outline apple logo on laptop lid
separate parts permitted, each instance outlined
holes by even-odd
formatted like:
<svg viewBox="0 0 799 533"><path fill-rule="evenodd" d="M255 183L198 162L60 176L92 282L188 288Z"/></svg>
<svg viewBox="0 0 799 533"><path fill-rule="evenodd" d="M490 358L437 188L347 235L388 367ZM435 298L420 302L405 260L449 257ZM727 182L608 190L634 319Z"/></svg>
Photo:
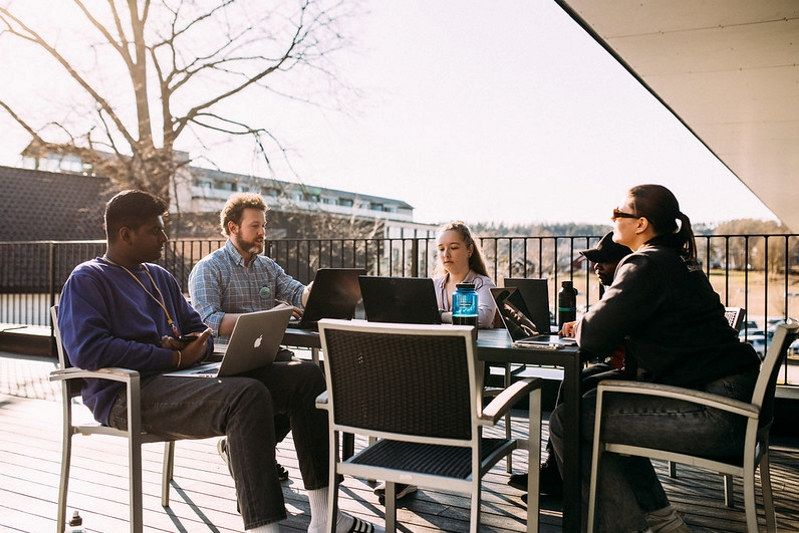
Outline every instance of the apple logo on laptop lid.
<svg viewBox="0 0 799 533"><path fill-rule="evenodd" d="M254 340L253 346L254 348L258 348L261 344L262 343L263 335L260 335L259 337Z"/></svg>

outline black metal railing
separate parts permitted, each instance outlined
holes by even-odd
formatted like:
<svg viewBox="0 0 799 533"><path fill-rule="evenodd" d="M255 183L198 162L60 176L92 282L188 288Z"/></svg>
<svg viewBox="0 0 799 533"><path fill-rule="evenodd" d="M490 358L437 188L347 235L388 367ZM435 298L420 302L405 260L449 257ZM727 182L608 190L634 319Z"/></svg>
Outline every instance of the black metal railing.
<svg viewBox="0 0 799 533"><path fill-rule="evenodd" d="M745 307L748 320L754 320L766 337L768 325L791 316L799 318L799 234L779 234L775 235L704 235L697 238L701 264L725 306ZM36 241L32 242L0 242L0 323L49 326L48 307L57 302L60 291L69 274L77 264L103 254L105 241ZM369 274L388 276L429 276L434 275L436 246L434 240L426 238L342 239L286 239L269 241L266 254L274 259L290 274L304 283L311 281L317 269L324 267L356 267L366 269ZM549 306L556 315L557 292L562 280L572 280L578 291L578 310L589 309L599 298L598 283L579 251L594 246L600 236L484 236L479 238L489 275L499 284L507 277L536 277L549 279ZM199 259L225 244L223 239L178 239L170 242L160 263L174 274L185 292L190 271ZM751 329L746 329L745 336L758 335Z"/></svg>

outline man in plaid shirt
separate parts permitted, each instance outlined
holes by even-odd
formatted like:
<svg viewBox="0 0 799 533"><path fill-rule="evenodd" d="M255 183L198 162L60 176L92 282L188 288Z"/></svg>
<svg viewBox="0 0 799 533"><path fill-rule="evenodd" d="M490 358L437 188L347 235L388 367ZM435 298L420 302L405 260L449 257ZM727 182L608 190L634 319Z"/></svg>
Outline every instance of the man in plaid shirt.
<svg viewBox="0 0 799 533"><path fill-rule="evenodd" d="M270 309L279 303L288 303L296 308L298 315L306 302L310 288L291 277L272 259L260 254L264 251L266 206L259 194L246 193L231 195L220 213L221 232L229 238L224 246L206 256L195 265L189 277L189 290L192 304L206 324L211 327L216 337L228 337L231 333L239 314ZM275 427L277 442L282 441L290 430L289 417L278 413L275 417ZM291 351L284 349L277 354L276 361L289 361L293 355ZM288 479L288 471L277 463L277 473L281 481ZM226 444L223 438L219 444L220 453L225 457Z"/></svg>
<svg viewBox="0 0 799 533"><path fill-rule="evenodd" d="M189 289L192 303L208 326L212 328L215 336L227 337L231 333L239 314L270 309L279 303L288 303L297 308L302 308L307 300L309 288L290 276L271 258L261 255L264 249L266 206L259 194L246 193L231 195L220 213L221 232L229 238L225 246L206 256L195 265L189 277Z"/></svg>

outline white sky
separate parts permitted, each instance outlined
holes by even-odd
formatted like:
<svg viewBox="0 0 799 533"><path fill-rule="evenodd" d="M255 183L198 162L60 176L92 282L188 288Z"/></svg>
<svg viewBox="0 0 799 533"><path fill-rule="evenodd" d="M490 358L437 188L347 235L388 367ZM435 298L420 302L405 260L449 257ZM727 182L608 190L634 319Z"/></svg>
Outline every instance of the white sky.
<svg viewBox="0 0 799 533"><path fill-rule="evenodd" d="M414 205L416 221L437 222L458 218L471 222L575 222L608 223L608 215L632 184L655 182L672 188L684 210L695 222L713 222L743 217L774 218L771 212L551 0L481 2L474 0L405 0L398 2L366 1L367 12L345 28L357 42L339 62L338 76L361 91L363 98L346 98L343 113L261 97L248 101L247 114L269 125L293 151L292 164L305 183L400 199ZM247 141L238 140L203 150L187 137L179 148L210 158L223 170L268 175ZM9 66L38 64L20 47L11 49L0 41L0 66L5 72L0 97L38 107L23 83L9 83ZM29 138L0 110L0 164L18 165L20 152ZM38 81L23 74L26 82ZM279 178L294 179L287 173Z"/></svg>

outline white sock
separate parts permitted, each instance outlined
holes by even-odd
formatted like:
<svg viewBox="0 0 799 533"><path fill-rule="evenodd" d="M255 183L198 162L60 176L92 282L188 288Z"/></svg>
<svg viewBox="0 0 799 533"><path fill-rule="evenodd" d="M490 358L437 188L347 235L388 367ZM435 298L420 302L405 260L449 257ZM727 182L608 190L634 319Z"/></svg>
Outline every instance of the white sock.
<svg viewBox="0 0 799 533"><path fill-rule="evenodd" d="M311 516L311 521L309 525L309 532L317 531L321 532L325 530L327 520L328 498L329 494L328 487L307 491L310 506Z"/></svg>
<svg viewBox="0 0 799 533"><path fill-rule="evenodd" d="M275 522L273 523L267 524L259 526L253 529L247 529L246 531L254 533L279 533L280 531L279 522Z"/></svg>
<svg viewBox="0 0 799 533"><path fill-rule="evenodd" d="M311 520L308 530L309 533L321 533L327 531L328 500L329 494L329 487L307 491L311 513ZM343 513L339 510L337 515L336 528L337 532L341 531L345 532L349 530L354 520L352 516Z"/></svg>

